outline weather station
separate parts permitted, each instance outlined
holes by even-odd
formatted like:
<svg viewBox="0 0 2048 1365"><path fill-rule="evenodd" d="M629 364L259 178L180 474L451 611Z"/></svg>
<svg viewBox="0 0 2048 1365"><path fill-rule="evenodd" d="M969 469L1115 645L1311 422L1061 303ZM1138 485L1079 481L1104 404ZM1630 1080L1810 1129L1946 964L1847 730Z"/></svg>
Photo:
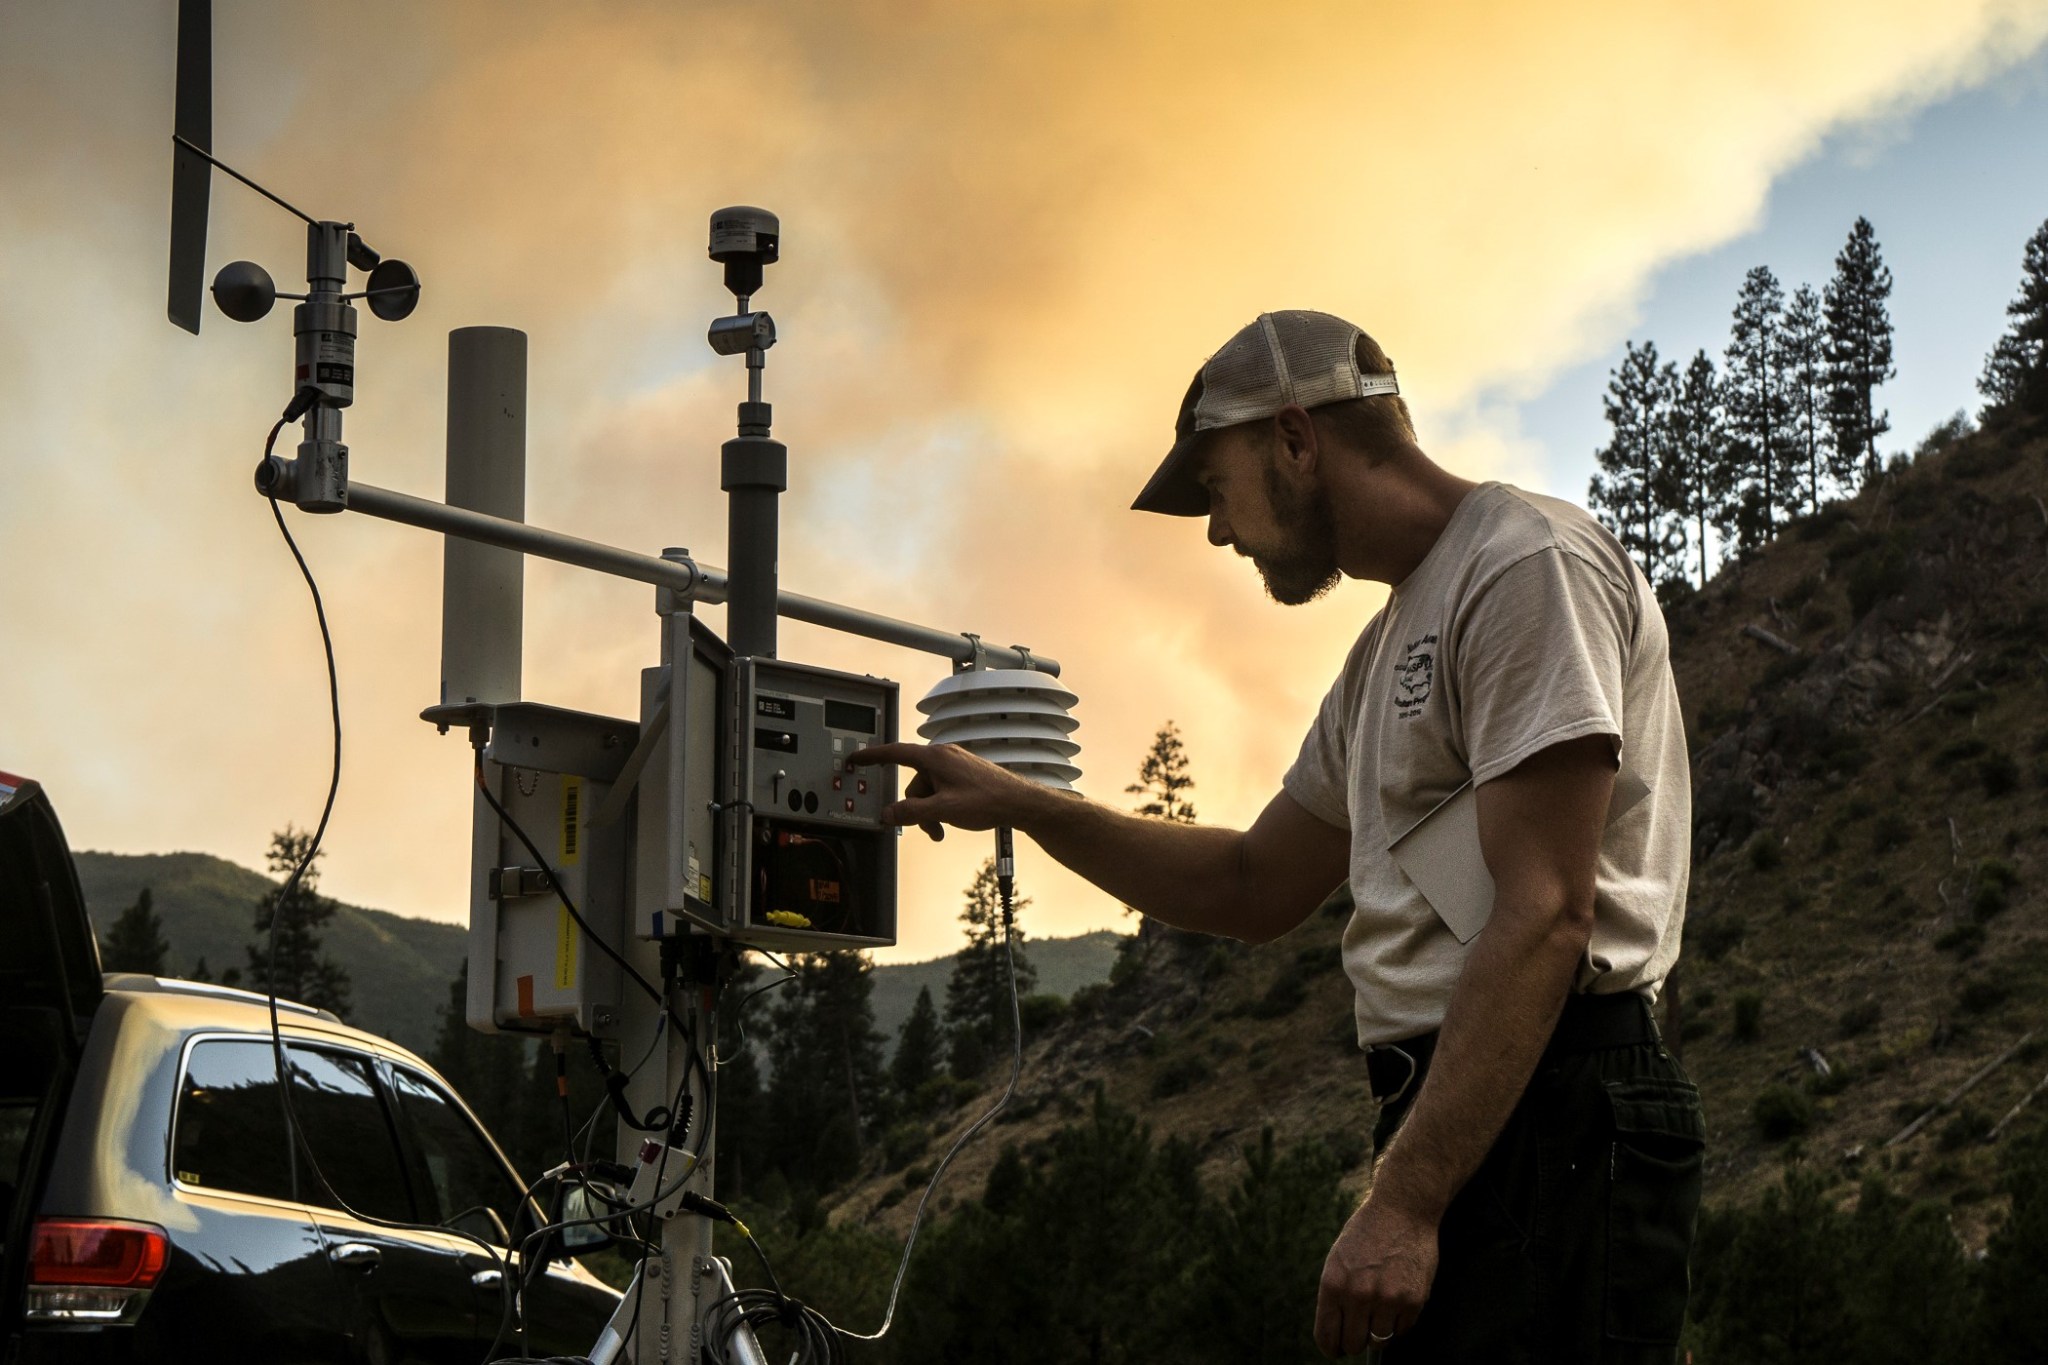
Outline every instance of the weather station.
<svg viewBox="0 0 2048 1365"><path fill-rule="evenodd" d="M180 0L169 316L195 336L200 330L211 173L216 168L307 224L306 292L281 294L262 266L238 260L219 269L210 292L230 319L255 324L282 298L294 300L294 367L288 405L275 424L253 479L292 544L283 510L376 517L445 537L439 695L421 716L444 732L466 736L473 749L467 1021L476 1030L616 1046L620 1070L607 1070L619 1118L614 1159L592 1172L571 1153L560 1167L550 1223L505 1251L506 1318L516 1322L525 1266L614 1235L646 1247L632 1286L588 1359L621 1362L767 1360L755 1330L773 1323L804 1362L840 1359L842 1338L873 1339L889 1329L926 1201L958 1147L991 1121L1002 1101L963 1131L932 1175L909 1232L881 1328L863 1338L834 1326L780 1288L736 1290L728 1262L713 1253L713 1226L730 1223L758 1251L752 1234L715 1200L719 994L744 950L787 953L891 946L897 940L898 831L883 811L896 797L894 770L847 761L857 749L897 738L902 724L899 684L778 657L778 622L783 617L934 656L951 666L918 704L926 739L957 744L1055 789L1070 789L1077 696L1059 681L1060 664L1024 649L790 592L778 580L779 500L789 481L789 450L772 436L773 409L763 394L775 320L753 306L782 248L781 224L773 213L748 205L710 214L708 252L734 297L734 312L711 321L706 339L718 355L744 358L746 392L720 453L731 562L725 569L697 561L685 548L624 549L528 524L525 519L526 336L509 328L456 329L449 335L446 500L430 500L358 479L342 427L353 400L359 301L384 322L400 322L415 308L421 277L403 262L383 257L347 222L313 218L214 156L210 0ZM523 560L538 556L654 589L655 635L633 716L598 716L522 696ZM695 614L698 604L725 605L728 634L722 639ZM998 869L1007 895L1013 870L1010 832L998 830ZM335 782L339 780L338 682L328 643L330 699L335 704ZM292 455L275 450L282 427L299 422L304 435ZM293 543L328 639L316 582ZM1022 1048L1013 1034L1012 1090Z"/></svg>

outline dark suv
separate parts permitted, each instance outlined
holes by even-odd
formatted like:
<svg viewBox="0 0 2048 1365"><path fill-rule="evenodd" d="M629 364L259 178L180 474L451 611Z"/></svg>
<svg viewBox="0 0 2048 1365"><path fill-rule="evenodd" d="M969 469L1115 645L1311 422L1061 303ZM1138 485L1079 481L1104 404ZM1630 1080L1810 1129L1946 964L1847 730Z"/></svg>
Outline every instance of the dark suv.
<svg viewBox="0 0 2048 1365"><path fill-rule="evenodd" d="M75 870L50 801L35 784L0 774L0 1340L0 1360L412 1361L477 1365L500 1330L514 1245L541 1217L498 1148L447 1084L413 1054L322 1011L279 1002L294 1109L319 1169L316 1175L286 1132L265 997L218 986L102 972ZM540 1355L587 1353L620 1297L574 1263L550 1264L526 1290L527 1352Z"/></svg>

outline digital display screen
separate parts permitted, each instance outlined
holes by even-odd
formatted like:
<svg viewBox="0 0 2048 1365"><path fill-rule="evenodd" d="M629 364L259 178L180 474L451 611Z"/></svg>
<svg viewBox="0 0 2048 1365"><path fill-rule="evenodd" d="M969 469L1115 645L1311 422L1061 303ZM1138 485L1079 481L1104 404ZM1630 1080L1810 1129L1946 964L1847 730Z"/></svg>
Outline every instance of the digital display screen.
<svg viewBox="0 0 2048 1365"><path fill-rule="evenodd" d="M877 734L877 712L875 708L842 701L827 699L825 703L825 723L828 728L852 731L870 735Z"/></svg>

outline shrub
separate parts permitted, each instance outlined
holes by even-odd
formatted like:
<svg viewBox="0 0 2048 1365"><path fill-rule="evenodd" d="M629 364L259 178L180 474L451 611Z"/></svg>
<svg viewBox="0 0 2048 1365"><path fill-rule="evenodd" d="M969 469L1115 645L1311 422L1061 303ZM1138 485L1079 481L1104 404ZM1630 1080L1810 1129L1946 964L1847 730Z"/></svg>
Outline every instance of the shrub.
<svg viewBox="0 0 2048 1365"><path fill-rule="evenodd" d="M1325 1134L1323 1141L1326 1148L1341 1170L1350 1171L1361 1167L1372 1153L1369 1133L1353 1127L1339 1127L1331 1130Z"/></svg>
<svg viewBox="0 0 2048 1365"><path fill-rule="evenodd" d="M1845 1038L1859 1036L1870 1031L1879 1023L1882 1017L1882 1003L1873 996L1845 1008L1837 1019L1841 1034Z"/></svg>
<svg viewBox="0 0 2048 1365"><path fill-rule="evenodd" d="M1719 961L1742 942L1746 933L1746 922L1740 914L1724 909L1688 922L1686 928L1696 945L1709 961Z"/></svg>
<svg viewBox="0 0 2048 1365"><path fill-rule="evenodd" d="M1058 995L1049 993L1035 993L1024 997L1019 1002L1019 1013L1024 1033L1027 1037L1044 1032L1059 1023L1069 1012L1068 1002Z"/></svg>
<svg viewBox="0 0 2048 1365"><path fill-rule="evenodd" d="M1718 705L1710 703L1701 707L1696 722L1698 731L1704 736L1712 737L1740 722L1744 710L1739 706Z"/></svg>
<svg viewBox="0 0 2048 1365"><path fill-rule="evenodd" d="M1971 957L1982 947L1986 936L1985 931L1978 923L1964 923L1953 926L1934 939L1934 946L1937 950L1953 952L1959 957Z"/></svg>
<svg viewBox="0 0 2048 1365"><path fill-rule="evenodd" d="M1763 1010L1763 1001L1761 995L1753 991L1741 991L1732 996L1733 1014L1732 1035L1738 1042L1753 1042L1760 1036Z"/></svg>
<svg viewBox="0 0 2048 1365"><path fill-rule="evenodd" d="M1806 1083L1807 1093L1816 1096L1830 1096L1841 1093L1854 1081L1855 1075L1851 1068L1837 1064L1825 1073L1814 1072L1809 1074Z"/></svg>
<svg viewBox="0 0 2048 1365"><path fill-rule="evenodd" d="M1847 592L1853 617L1860 619L1879 603L1900 593L1911 581L1911 563L1902 549L1892 546L1879 553L1858 559L1850 569L1847 585Z"/></svg>
<svg viewBox="0 0 2048 1365"><path fill-rule="evenodd" d="M1986 977L1976 977L1965 982L1958 992L1957 1005L1963 1012L1971 1014L1982 1014L2004 1002L2010 994L2009 988L2001 982Z"/></svg>
<svg viewBox="0 0 2048 1365"><path fill-rule="evenodd" d="M1183 1093L1213 1078L1214 1070L1210 1063L1199 1054L1188 1052L1170 1059L1155 1073L1151 1085L1151 1096L1156 1099L1169 1098Z"/></svg>
<svg viewBox="0 0 2048 1365"><path fill-rule="evenodd" d="M1342 964L1341 945L1336 943L1306 946L1295 954L1295 963L1308 972L1318 974L1340 969Z"/></svg>
<svg viewBox="0 0 2048 1365"><path fill-rule="evenodd" d="M2007 908L2010 902L2010 893L2020 880L2017 871L2012 865L2001 860L1989 859L1977 868L1976 886L1971 901L1972 911L1979 921L1989 920Z"/></svg>
<svg viewBox="0 0 2048 1365"><path fill-rule="evenodd" d="M1781 865L1783 858L1782 844L1775 832L1767 829L1754 836L1748 846L1748 858L1753 869L1762 872L1774 870Z"/></svg>
<svg viewBox="0 0 2048 1365"><path fill-rule="evenodd" d="M1784 1084L1774 1084L1761 1089L1752 1105L1752 1119L1759 1133L1766 1141L1777 1142L1802 1134L1811 1127L1813 1115L1812 1103L1804 1094Z"/></svg>
<svg viewBox="0 0 2048 1365"><path fill-rule="evenodd" d="M1797 522L1799 538L1803 541L1810 541L1826 537L1850 521L1849 511L1846 505L1840 502L1831 502L1823 505L1812 515ZM1799 593L1810 585L1817 586L1818 582L1816 576L1810 575L1794 586L1793 593Z"/></svg>
<svg viewBox="0 0 2048 1365"><path fill-rule="evenodd" d="M1978 736L1967 736L1949 744L1935 754L1933 761L1937 766L1948 767L1958 762L1982 756L1989 752L1991 746Z"/></svg>
<svg viewBox="0 0 2048 1365"><path fill-rule="evenodd" d="M1102 1008L1110 993L1109 984L1097 981L1075 991L1068 1001L1069 1012L1078 1017L1090 1017Z"/></svg>
<svg viewBox="0 0 2048 1365"><path fill-rule="evenodd" d="M1873 823L1871 831L1871 847L1874 854L1881 855L1902 847L1909 843L1914 832L1912 824L1899 812L1887 811Z"/></svg>
<svg viewBox="0 0 2048 1365"><path fill-rule="evenodd" d="M1984 1113L1973 1108L1966 1108L1954 1114L1937 1135L1936 1146L1940 1152L1950 1152L1981 1142L1990 1135L1992 1123Z"/></svg>
<svg viewBox="0 0 2048 1365"><path fill-rule="evenodd" d="M2021 785L2021 771L2017 762L2011 757L2003 753L1993 753L1978 765L1978 777L1988 797L1996 799L2012 794Z"/></svg>
<svg viewBox="0 0 2048 1365"><path fill-rule="evenodd" d="M929 1144L930 1132L924 1124L913 1121L904 1121L892 1125L885 1133L882 1141L885 1169L890 1170L898 1169L923 1153Z"/></svg>
<svg viewBox="0 0 2048 1365"><path fill-rule="evenodd" d="M1264 995L1246 1006L1245 1013L1256 1018L1266 1019L1282 1017L1293 1012L1306 998L1306 984L1298 964L1290 963L1277 973Z"/></svg>
<svg viewBox="0 0 2048 1365"><path fill-rule="evenodd" d="M1997 699L1997 690L1981 686L1957 691L1947 696L1941 703L1941 711L1955 717L1968 717L1990 705Z"/></svg>

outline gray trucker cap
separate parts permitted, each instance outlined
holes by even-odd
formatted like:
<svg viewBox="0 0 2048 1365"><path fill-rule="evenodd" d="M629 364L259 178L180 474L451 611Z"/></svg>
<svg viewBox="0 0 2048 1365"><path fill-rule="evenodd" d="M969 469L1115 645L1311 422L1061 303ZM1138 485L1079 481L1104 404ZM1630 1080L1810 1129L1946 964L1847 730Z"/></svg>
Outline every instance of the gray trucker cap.
<svg viewBox="0 0 2048 1365"><path fill-rule="evenodd" d="M1264 313L1233 336L1201 366L1184 398L1176 421L1174 445L1132 505L1134 510L1181 516L1207 516L1209 498L1191 475L1192 458L1206 432L1271 416L1291 404L1307 408L1366 396L1399 393L1395 374L1363 374L1357 363L1358 327L1333 315L1307 309Z"/></svg>

